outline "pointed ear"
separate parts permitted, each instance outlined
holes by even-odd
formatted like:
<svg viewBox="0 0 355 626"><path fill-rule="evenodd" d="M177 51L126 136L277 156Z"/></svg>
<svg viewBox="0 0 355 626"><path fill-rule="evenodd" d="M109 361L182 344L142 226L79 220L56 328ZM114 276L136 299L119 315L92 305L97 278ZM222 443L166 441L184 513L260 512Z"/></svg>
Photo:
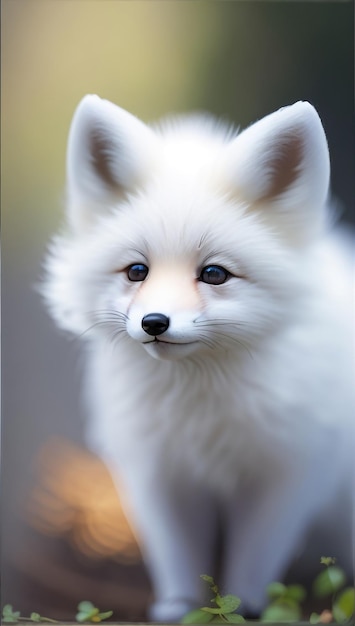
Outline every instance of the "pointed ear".
<svg viewBox="0 0 355 626"><path fill-rule="evenodd" d="M329 156L327 143L322 125L318 115L313 106L306 102L299 102L293 105L283 108L257 122L243 132L232 141L228 149L227 164L228 187L253 209L254 207L264 211L264 217L279 229L292 237L295 241L307 239L315 233L323 221L329 184Z"/></svg>
<svg viewBox="0 0 355 626"><path fill-rule="evenodd" d="M128 193L137 189L148 177L155 147L155 137L152 131L143 123L132 115L108 101L100 99L97 95L87 95L82 99L75 112L70 129L67 152L67 175L68 217L71 224L77 231L90 225L96 215L102 214Z"/></svg>

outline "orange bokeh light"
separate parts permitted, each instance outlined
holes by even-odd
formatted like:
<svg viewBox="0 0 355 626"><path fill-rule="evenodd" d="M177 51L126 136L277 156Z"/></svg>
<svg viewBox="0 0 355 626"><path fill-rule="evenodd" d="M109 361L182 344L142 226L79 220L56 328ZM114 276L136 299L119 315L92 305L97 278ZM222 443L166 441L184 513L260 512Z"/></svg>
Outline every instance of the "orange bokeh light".
<svg viewBox="0 0 355 626"><path fill-rule="evenodd" d="M79 550L87 556L93 558L112 558L121 562L139 562L140 554L135 536L122 508L120 497L107 469L101 460L93 454L64 438L52 437L41 449L37 459L37 479L35 487L30 495L27 507L28 520L32 527L45 535L64 536Z"/></svg>

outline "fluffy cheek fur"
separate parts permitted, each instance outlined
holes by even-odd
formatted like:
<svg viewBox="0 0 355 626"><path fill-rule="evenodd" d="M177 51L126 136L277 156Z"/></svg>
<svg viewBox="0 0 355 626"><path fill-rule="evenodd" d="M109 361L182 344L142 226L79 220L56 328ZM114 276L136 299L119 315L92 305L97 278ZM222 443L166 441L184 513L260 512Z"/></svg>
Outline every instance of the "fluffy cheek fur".
<svg viewBox="0 0 355 626"><path fill-rule="evenodd" d="M241 211L238 219L226 206L222 233L218 223L213 225L215 212L211 209L210 221L205 211L204 218L190 217L191 232L196 234L189 240L182 232L180 240L174 242L178 231L177 224L168 234L158 213L151 212L151 221L149 227L137 210L128 215L118 212L105 219L92 234L71 239L59 238L53 243L51 255L47 263L48 277L44 292L58 324L66 330L89 337L99 334L114 344L124 339L145 344L149 338L141 327L142 316L152 312L161 312L170 317L169 330L164 335L170 342L191 343L189 350L176 351L170 358L178 358L197 352L240 347L243 351L252 349L254 342L273 331L292 310L292 302L300 296L293 257L265 227ZM221 265L233 274L225 284L210 285L198 280L199 270L206 263ZM149 264L149 277L143 282L129 282L125 269L129 264L143 262ZM147 239L154 242L166 241L165 249L155 246L148 249L145 243ZM228 242L227 231L233 231L233 241ZM134 233L134 239L124 238L123 233ZM137 224L143 224L142 232L137 231ZM201 246L201 233L205 235ZM160 275L156 281L157 267ZM224 227L230 222L230 229Z"/></svg>

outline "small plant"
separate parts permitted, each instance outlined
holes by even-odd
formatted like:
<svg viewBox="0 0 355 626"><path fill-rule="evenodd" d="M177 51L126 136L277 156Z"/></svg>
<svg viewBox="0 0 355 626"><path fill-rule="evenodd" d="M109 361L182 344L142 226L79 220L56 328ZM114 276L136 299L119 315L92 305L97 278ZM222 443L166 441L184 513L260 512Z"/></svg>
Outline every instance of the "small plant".
<svg viewBox="0 0 355 626"><path fill-rule="evenodd" d="M2 623L17 623L21 621L30 622L34 622L39 623L37 622L57 623L56 620L41 616L39 613L34 612L28 617L21 616L20 611L14 611L12 605L7 604L3 607L2 616Z"/></svg>
<svg viewBox="0 0 355 626"><path fill-rule="evenodd" d="M77 608L78 612L76 615L76 621L80 623L87 622L98 623L111 617L113 613L112 611L102 612L89 601L84 601L79 603ZM20 611L14 611L11 605L8 604L4 606L2 613L2 623L7 624L16 624L21 621L26 622L37 622L35 623L43 622L56 624L59 622L53 619L41 616L39 613L32 612L30 616L28 617L21 616Z"/></svg>
<svg viewBox="0 0 355 626"><path fill-rule="evenodd" d="M311 624L328 624L332 622L339 624L350 624L350 620L355 617L355 587L343 587L346 583L346 576L343 570L335 564L335 557L322 557L320 563L326 567L316 577L313 583L312 592L314 596L321 599L331 595L332 597L331 608L324 609L320 614L312 613L309 620ZM260 621L277 623L296 622L304 619L304 611L302 605L306 597L306 589L301 585L287 585L277 582L273 582L267 588L267 594L269 598L269 603L262 613ZM185 615L181 622L183 624L227 623L240 623L245 622L244 617L236 612L242 601L235 595L221 596L217 585L211 576L203 575L201 577L209 586L213 594L211 601L215 606L211 607L204 607L191 611Z"/></svg>
<svg viewBox="0 0 355 626"><path fill-rule="evenodd" d="M344 571L339 567L335 565L335 559L330 557L322 557L321 562L326 568L315 578L313 585L313 594L320 599L332 595L331 608L322 612L321 614L316 613L312 613L310 617L311 624L326 623L333 621L339 624L347 623L355 614L355 587L349 587L342 589L346 582L346 577Z"/></svg>
<svg viewBox="0 0 355 626"><path fill-rule="evenodd" d="M270 602L261 615L261 621L266 622L278 622L299 621L302 616L302 603L306 596L306 591L302 585L289 585L287 586L278 582L274 582L267 586L267 592Z"/></svg>
<svg viewBox="0 0 355 626"><path fill-rule="evenodd" d="M210 602L216 606L210 607L204 607L191 611L185 615L181 622L183 624L194 624L217 623L241 623L245 621L242 615L235 613L241 603L240 599L237 596L230 594L224 596L220 595L218 587L211 576L201 575L201 577L209 586L213 595Z"/></svg>
<svg viewBox="0 0 355 626"><path fill-rule="evenodd" d="M89 621L95 623L97 623L107 619L113 615L113 611L102 612L89 601L81 601L78 606L78 612L76 615L76 621L81 622L79 623Z"/></svg>
<svg viewBox="0 0 355 626"><path fill-rule="evenodd" d="M318 574L313 583L312 590L312 595L320 599L332 595L332 601L331 608L318 613L313 612L310 617L310 624L326 624L332 622L340 624L347 623L355 613L355 589L351 587L342 589L346 582L346 576L343 570L335 564L335 557L322 557L320 562L326 568ZM292 585L286 586L276 581L268 586L267 591L270 602L261 615L261 621L270 622L278 622L299 621L303 616L302 603L307 595L305 589L299 585Z"/></svg>

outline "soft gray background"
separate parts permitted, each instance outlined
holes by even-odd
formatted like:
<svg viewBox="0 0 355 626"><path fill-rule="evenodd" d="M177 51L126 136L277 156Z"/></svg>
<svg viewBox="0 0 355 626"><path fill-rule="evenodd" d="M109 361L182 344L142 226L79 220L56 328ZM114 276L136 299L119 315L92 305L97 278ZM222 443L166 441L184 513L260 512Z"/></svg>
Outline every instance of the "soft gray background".
<svg viewBox="0 0 355 626"><path fill-rule="evenodd" d="M54 327L33 287L41 275L41 263L50 234L61 224L66 138L74 108L85 93L95 93L112 100L147 121L176 110L205 109L243 126L282 106L301 99L312 101L319 111L327 133L331 153L333 190L348 222L353 220L354 179L353 64L353 2L246 2L161 0L2 0L2 89L3 405L2 438L3 541L2 603L10 602L23 611L34 610L63 618L72 618L78 601L87 597L115 611L115 619L142 619L149 587L139 560L122 566L122 555L116 545L100 549L100 522L96 542L87 533L87 509L96 510L95 501L90 501L90 485L103 483L96 500L97 507L107 505L101 529L104 537L110 510L116 509L108 479L85 452L78 392L80 377L79 344L65 340ZM71 495L70 488L75 486L83 501Z"/></svg>

